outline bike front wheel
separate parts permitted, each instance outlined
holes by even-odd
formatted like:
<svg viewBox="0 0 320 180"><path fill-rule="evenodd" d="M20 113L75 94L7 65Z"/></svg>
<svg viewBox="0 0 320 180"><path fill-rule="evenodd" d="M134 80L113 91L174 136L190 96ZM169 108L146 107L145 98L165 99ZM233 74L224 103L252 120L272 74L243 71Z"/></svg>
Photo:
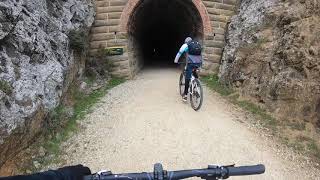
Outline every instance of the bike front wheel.
<svg viewBox="0 0 320 180"><path fill-rule="evenodd" d="M184 94L185 88L185 74L182 72L179 79L179 91L181 96L185 95Z"/></svg>
<svg viewBox="0 0 320 180"><path fill-rule="evenodd" d="M194 79L190 85L192 89L193 88L190 94L190 98L191 106L195 111L197 111L201 108L203 101L203 89L199 80L200 79Z"/></svg>

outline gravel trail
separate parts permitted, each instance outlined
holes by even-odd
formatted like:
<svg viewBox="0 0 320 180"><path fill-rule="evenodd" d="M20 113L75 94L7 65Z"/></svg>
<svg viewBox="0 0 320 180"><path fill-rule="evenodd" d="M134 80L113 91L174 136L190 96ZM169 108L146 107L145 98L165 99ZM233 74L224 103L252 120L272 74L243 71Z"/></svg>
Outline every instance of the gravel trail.
<svg viewBox="0 0 320 180"><path fill-rule="evenodd" d="M315 170L307 170L307 166L295 162L295 156L274 144L264 136L259 133L246 122L246 116L215 93L204 87L204 103L201 109L197 112L192 109L189 103L183 103L178 92L177 83L180 71L173 69L148 69L143 71L133 80L128 81L110 90L90 114L81 123L84 129L65 143L65 154L66 164L74 164L81 163L90 167L93 172L103 169L111 170L115 173L125 172L152 171L154 163L161 162L166 170L175 170L187 168L204 168L209 164L231 164L244 165L261 163L266 165L266 173L262 175L232 178L234 179L317 179L317 174Z"/></svg>

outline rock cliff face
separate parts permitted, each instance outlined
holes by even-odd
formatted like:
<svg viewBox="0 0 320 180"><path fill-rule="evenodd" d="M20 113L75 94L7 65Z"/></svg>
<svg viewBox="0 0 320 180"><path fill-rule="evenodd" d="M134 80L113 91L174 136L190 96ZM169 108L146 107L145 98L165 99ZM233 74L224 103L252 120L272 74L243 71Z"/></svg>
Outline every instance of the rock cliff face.
<svg viewBox="0 0 320 180"><path fill-rule="evenodd" d="M81 73L80 63L75 56L75 52L70 47L68 35L70 31L77 30L88 29L94 21L94 7L91 0L1 0L0 3L0 109L0 167L5 160L9 158L19 150L25 147L41 129L44 121L44 117L47 113L58 105L63 94L76 73Z"/></svg>
<svg viewBox="0 0 320 180"><path fill-rule="evenodd" d="M226 38L227 44L225 48L219 73L220 81L239 89L242 95L255 101L266 107L277 115L282 119L291 119L310 122L317 126L320 126L320 0L242 0L238 14L232 18L231 23L229 24Z"/></svg>

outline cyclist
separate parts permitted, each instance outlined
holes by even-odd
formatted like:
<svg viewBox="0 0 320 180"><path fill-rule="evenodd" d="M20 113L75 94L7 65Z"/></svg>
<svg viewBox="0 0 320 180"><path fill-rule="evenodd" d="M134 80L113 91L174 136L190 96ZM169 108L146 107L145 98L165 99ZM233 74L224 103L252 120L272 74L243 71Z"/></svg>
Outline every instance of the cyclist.
<svg viewBox="0 0 320 180"><path fill-rule="evenodd" d="M34 174L27 175L23 175L7 177L0 177L0 180L83 180L83 176L92 174L89 168L82 165L77 165L75 166L68 166L55 170L51 170Z"/></svg>
<svg viewBox="0 0 320 180"><path fill-rule="evenodd" d="M182 54L186 53L186 62L187 64L185 82L185 88L183 97L183 101L187 101L187 97L188 93L190 78L191 80L192 71L193 69L198 68L202 65L201 45L200 44L198 41L194 40L193 41L191 37L187 37L185 40L185 43L182 45L175 58L174 63L178 63L179 60Z"/></svg>

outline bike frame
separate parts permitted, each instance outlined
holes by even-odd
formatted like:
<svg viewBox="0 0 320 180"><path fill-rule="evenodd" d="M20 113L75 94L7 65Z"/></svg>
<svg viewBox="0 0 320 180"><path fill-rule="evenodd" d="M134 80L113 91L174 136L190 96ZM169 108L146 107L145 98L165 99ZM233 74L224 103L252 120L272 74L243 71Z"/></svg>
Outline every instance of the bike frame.
<svg viewBox="0 0 320 180"><path fill-rule="evenodd" d="M193 94L193 91L196 86L197 89L197 84L195 83L193 83L196 78L194 76L192 72L190 82L189 83L188 94ZM186 71L188 63L187 62L184 68L184 75L186 78Z"/></svg>
<svg viewBox="0 0 320 180"><path fill-rule="evenodd" d="M192 94L193 94L193 91L196 86L197 88L197 84L195 83L193 83L195 79L196 78L192 75L194 74L192 74L189 85L189 91L188 92Z"/></svg>

